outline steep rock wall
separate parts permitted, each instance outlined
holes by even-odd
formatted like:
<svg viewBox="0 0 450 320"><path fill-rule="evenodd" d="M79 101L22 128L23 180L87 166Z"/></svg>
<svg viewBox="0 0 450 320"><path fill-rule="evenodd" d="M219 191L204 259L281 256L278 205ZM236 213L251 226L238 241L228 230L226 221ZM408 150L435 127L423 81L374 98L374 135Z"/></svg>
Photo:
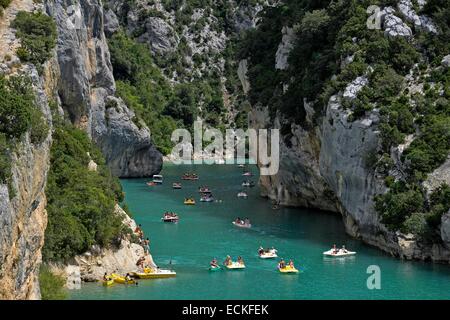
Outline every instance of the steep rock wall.
<svg viewBox="0 0 450 320"><path fill-rule="evenodd" d="M46 1L46 12L55 19L58 31L57 54L61 76L59 80L58 89L62 106L74 124L86 130L102 151L113 173L120 177L133 177L150 176L160 171L162 166L162 156L152 144L148 128L143 124L135 123L134 114L123 102L114 97L115 91L115 85L109 53L104 31L104 16L102 3L96 0L70 1L57 1ZM113 101L116 111L107 110L109 106L105 101Z"/></svg>
<svg viewBox="0 0 450 320"><path fill-rule="evenodd" d="M41 259L41 251L44 241L44 235L47 221L45 188L49 166L51 136L50 131L47 137L40 145L32 144L28 133L18 145L16 150L12 155L12 185L9 191L7 185L0 185L0 299L40 299L40 294L38 278ZM18 72L23 73L31 77L36 94L37 103L48 123L51 127L51 116L47 98L46 91L51 91L51 79L40 78L34 68L30 66L26 66ZM46 70L50 69L50 62L46 66Z"/></svg>

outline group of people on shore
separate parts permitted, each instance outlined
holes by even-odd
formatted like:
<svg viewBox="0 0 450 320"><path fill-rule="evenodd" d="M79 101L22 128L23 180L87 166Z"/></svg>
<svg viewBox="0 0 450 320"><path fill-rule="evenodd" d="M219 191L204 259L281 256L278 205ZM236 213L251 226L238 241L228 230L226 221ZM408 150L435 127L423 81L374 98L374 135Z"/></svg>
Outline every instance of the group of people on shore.
<svg viewBox="0 0 450 320"><path fill-rule="evenodd" d="M150 242L149 237L145 238L144 233L142 229L142 225L140 224L135 228L134 232L138 237L139 244L143 247L144 251L144 256L142 256L137 260L136 265L137 267L143 271L149 264L150 258Z"/></svg>
<svg viewBox="0 0 450 320"><path fill-rule="evenodd" d="M144 253L149 254L150 252L150 247L149 249L150 241L148 237L146 238L144 237L144 233L142 229L142 225L140 224L135 228L134 232L138 237L139 244L143 247L144 251Z"/></svg>

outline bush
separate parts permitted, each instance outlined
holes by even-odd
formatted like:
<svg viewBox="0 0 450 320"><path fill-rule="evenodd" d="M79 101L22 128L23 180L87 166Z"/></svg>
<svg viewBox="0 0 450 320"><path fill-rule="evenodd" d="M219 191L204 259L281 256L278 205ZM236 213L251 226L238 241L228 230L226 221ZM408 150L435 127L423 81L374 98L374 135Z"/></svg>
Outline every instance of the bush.
<svg viewBox="0 0 450 320"><path fill-rule="evenodd" d="M43 264L40 268L39 273L39 281L41 296L42 300L61 300L66 299L67 293L64 287L65 283L66 282L64 278L58 275L53 274L48 266Z"/></svg>
<svg viewBox="0 0 450 320"><path fill-rule="evenodd" d="M104 246L110 245L121 235L123 227L120 217L114 214L115 203L123 201L123 194L118 180L112 176L101 155L99 150L93 146L86 133L67 125L56 129L53 135L53 141L46 193L48 201L47 209L48 215L48 223L45 235L45 244L43 250L44 261L64 261L89 249L90 245L97 244ZM87 167L90 160L87 152L98 165L97 172L89 171Z"/></svg>
<svg viewBox="0 0 450 320"><path fill-rule="evenodd" d="M0 76L0 132L4 134L9 139L20 138L31 126L31 116L35 107L34 97L29 79L17 76L6 79Z"/></svg>
<svg viewBox="0 0 450 320"><path fill-rule="evenodd" d="M413 213L408 217L403 224L402 229L403 233L411 233L420 237L424 236L428 230L427 222L425 214L421 213Z"/></svg>
<svg viewBox="0 0 450 320"><path fill-rule="evenodd" d="M7 8L10 4L13 1L11 0L0 0L0 8Z"/></svg>
<svg viewBox="0 0 450 320"><path fill-rule="evenodd" d="M450 150L450 117L440 116L428 116L421 128L421 133L418 138L415 139L402 155L402 159L408 163L408 169L410 173L417 171L423 173L429 173L445 161Z"/></svg>
<svg viewBox="0 0 450 320"><path fill-rule="evenodd" d="M413 185L407 185L402 182L396 182L389 191L385 194L377 197L375 206L377 211L381 216L381 220L389 229L393 231L401 229L404 222L407 219L415 212L421 212L424 208L424 198L422 192Z"/></svg>
<svg viewBox="0 0 450 320"><path fill-rule="evenodd" d="M36 13L32 13L20 11L13 22L11 26L17 30L17 35L21 41L21 47L18 49L17 54L22 61L31 62L40 71L43 63L49 59L51 55L51 51L56 44L57 31L56 30L56 25L52 18L40 12Z"/></svg>

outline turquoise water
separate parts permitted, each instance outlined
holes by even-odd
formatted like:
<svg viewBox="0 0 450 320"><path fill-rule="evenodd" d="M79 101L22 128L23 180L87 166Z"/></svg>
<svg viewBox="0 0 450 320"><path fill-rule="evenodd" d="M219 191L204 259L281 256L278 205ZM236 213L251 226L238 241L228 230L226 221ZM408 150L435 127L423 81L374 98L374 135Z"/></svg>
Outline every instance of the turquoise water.
<svg viewBox="0 0 450 320"><path fill-rule="evenodd" d="M127 203L134 215L135 220L142 225L151 242L151 252L155 261L161 268L170 267L178 273L176 278L140 281L139 287L117 285L107 288L95 283L83 284L82 289L70 292L72 299L450 299L450 267L418 262L406 262L395 259L346 235L339 215L304 209L287 209L273 210L268 200L259 197L259 187L249 188L249 196L247 200L237 198L236 194L241 190L242 170L232 165L175 166L166 164L163 171L165 181L162 186L148 187L145 179L122 180ZM281 275L276 269L277 260L263 260L258 258L257 249L261 245L265 247L273 246L278 249L280 258L293 259L303 272L297 275ZM210 260L216 256L221 263L228 253L235 260L239 254L244 258L247 268L243 271L227 271L211 272L207 270ZM198 203L194 206L183 206L183 199L187 196L195 196L198 201L198 186L207 184L221 203ZM326 259L321 254L334 243L339 245L345 244L347 248L358 252L356 258ZM366 280L370 276L366 272L369 265L378 265L381 270L381 290L367 290ZM197 182L183 181L183 190L172 190L172 182L179 181L184 171L196 171L201 178ZM234 227L230 222L237 216L250 218L254 228L247 230ZM160 219L165 210L176 211L180 217L179 224L162 223ZM257 169L253 166L252 170L256 175Z"/></svg>

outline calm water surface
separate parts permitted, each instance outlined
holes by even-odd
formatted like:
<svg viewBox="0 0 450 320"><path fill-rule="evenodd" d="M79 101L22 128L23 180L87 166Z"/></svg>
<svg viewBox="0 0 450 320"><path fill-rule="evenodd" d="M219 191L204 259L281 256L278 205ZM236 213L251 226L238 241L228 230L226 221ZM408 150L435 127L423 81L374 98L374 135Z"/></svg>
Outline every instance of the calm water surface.
<svg viewBox="0 0 450 320"><path fill-rule="evenodd" d="M156 263L162 268L173 268L177 273L177 278L140 281L139 287L117 285L107 288L95 283L83 284L81 290L71 291L70 298L75 299L420 299L450 299L450 267L417 262L406 262L395 259L346 235L339 215L304 209L287 209L273 210L269 201L260 197L258 187L248 189L249 196L247 200L237 198L236 194L242 189L242 169L232 165L208 165L178 166L164 164L164 185L148 188L145 179L122 180L127 203L134 215L135 220L142 225L151 242L151 252ZM303 272L297 275L281 275L276 269L277 260L263 260L258 258L257 250L260 245L267 247L273 246L278 249L280 258L293 259ZM216 256L221 263L228 253L235 260L239 254L244 258L247 268L243 271L232 271L208 272L209 261ZM345 244L347 248L358 252L357 257L340 259L327 259L322 256L322 252L328 249L334 243L340 245ZM381 290L369 290L365 284L369 275L365 272L370 265L378 265L381 269ZM198 187L207 184L221 203L199 203ZM185 171L196 171L201 178L197 181L183 181L183 190L172 190L172 182L177 182ZM165 210L176 211L181 218L178 224L162 223L160 219ZM253 225L252 229L247 230L234 227L231 222L237 216L250 218ZM183 199L188 196L196 196L197 206L183 206ZM257 168L252 166L252 171L257 175Z"/></svg>

